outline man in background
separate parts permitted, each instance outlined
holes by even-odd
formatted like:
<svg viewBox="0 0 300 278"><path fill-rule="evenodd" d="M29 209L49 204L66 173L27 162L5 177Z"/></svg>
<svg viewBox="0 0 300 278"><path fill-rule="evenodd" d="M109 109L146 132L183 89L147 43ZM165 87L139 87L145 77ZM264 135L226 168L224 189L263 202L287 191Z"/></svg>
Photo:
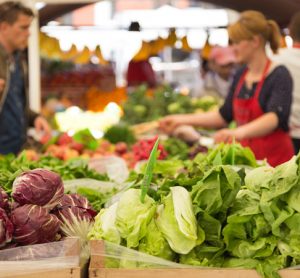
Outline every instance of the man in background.
<svg viewBox="0 0 300 278"><path fill-rule="evenodd" d="M28 81L26 60L22 52L27 48L28 40L30 34L29 29L34 16L33 11L22 4L18 2L8 1L0 4L0 154L12 153L17 154L22 148L26 140L27 130L28 126L34 126L38 132L43 132L49 134L51 130L46 120L29 109Z"/></svg>
<svg viewBox="0 0 300 278"><path fill-rule="evenodd" d="M281 49L278 55L273 56L272 59L277 62L286 66L290 72L292 76L293 80L293 100L290 118L289 123L290 131L296 155L299 151L300 147L300 12L297 12L292 18L289 27L289 33L293 40L293 47Z"/></svg>
<svg viewBox="0 0 300 278"><path fill-rule="evenodd" d="M216 96L225 99L229 91L230 86L235 72L236 66L236 58L232 47L224 47L216 46L211 49L209 56L207 64L208 70L204 76L203 74L204 88L204 92L201 93Z"/></svg>

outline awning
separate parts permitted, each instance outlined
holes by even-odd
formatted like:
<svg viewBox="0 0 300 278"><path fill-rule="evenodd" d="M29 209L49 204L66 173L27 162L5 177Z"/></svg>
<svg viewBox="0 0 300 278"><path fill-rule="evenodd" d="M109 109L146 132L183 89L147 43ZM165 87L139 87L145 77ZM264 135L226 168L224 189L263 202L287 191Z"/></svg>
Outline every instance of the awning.
<svg viewBox="0 0 300 278"><path fill-rule="evenodd" d="M289 23L290 20L294 13L300 10L300 0L242 0L202 0L200 1L210 3L224 7L229 8L237 11L252 10L256 10L260 11L265 14L268 18L273 19L278 22L281 27L286 27Z"/></svg>
<svg viewBox="0 0 300 278"><path fill-rule="evenodd" d="M39 21L41 26L45 25L50 21L54 20L59 17L72 11L80 8L87 5L89 5L92 3L78 3L74 4L51 4L46 5L42 8L39 11ZM95 3L97 2L96 0Z"/></svg>
<svg viewBox="0 0 300 278"><path fill-rule="evenodd" d="M286 27L288 24L290 19L294 13L300 10L300 0L238 0L195 0L198 1L205 2L214 4L223 7L233 9L233 10L242 11L251 9L258 10L264 13L267 17L275 20L279 23L281 27ZM47 5L39 11L39 15L40 25L46 25L50 21L55 19L60 16L91 3L77 3L75 4L55 4Z"/></svg>

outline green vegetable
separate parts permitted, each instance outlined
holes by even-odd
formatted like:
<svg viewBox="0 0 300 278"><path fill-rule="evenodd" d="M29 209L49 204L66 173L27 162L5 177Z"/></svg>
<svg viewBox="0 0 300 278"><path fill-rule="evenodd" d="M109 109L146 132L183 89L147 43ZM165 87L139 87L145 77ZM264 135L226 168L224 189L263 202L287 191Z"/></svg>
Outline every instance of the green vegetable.
<svg viewBox="0 0 300 278"><path fill-rule="evenodd" d="M97 239L95 240L103 239L113 243L120 244L121 240L120 234L115 224L116 219L116 215L118 204L119 203L116 203L106 209L102 209L95 218L95 222L93 227L91 231L89 232L88 237L90 240Z"/></svg>
<svg viewBox="0 0 300 278"><path fill-rule="evenodd" d="M123 119L126 122L130 124L136 124L138 123L156 120L168 114L189 113L195 112L197 109L201 108L206 111L207 111L220 104L216 99L206 98L207 97L202 98L198 101L192 100L189 96L181 94L174 90L169 86L163 86L155 90L151 96L148 94L146 86L140 86L134 91L128 95L128 99L123 105L124 114Z"/></svg>
<svg viewBox="0 0 300 278"><path fill-rule="evenodd" d="M230 268L240 268L249 269L256 268L259 263L259 261L254 259L249 258L249 259L231 258L227 259L226 259L223 265L223 267Z"/></svg>
<svg viewBox="0 0 300 278"><path fill-rule="evenodd" d="M182 161L173 159L174 160L157 160L154 166L153 173L154 174L159 174L164 176L165 177L169 177L169 176L173 177L177 177L177 176L180 171L180 170L184 169L184 165ZM146 168L146 164L142 165L141 166L141 170L144 174Z"/></svg>
<svg viewBox="0 0 300 278"><path fill-rule="evenodd" d="M193 211L191 199L189 194L187 190L182 187L177 186L171 188L171 191L169 195L163 199L163 204L158 207L157 212L158 216L156 220L159 228L162 233L167 240L171 248L176 252L180 254L186 254L192 250L197 244L201 244L204 240L205 235L203 231L200 227L197 233L197 222Z"/></svg>
<svg viewBox="0 0 300 278"><path fill-rule="evenodd" d="M168 138L167 140L163 141L162 142L163 145L168 155L168 158L176 157L174 158L179 159L183 160L188 159L189 150L189 146L186 143L179 139L175 138Z"/></svg>
<svg viewBox="0 0 300 278"><path fill-rule="evenodd" d="M149 188L152 178L153 173L153 169L155 165L157 157L157 151L159 139L157 139L152 149L147 163L145 172L144 177L142 181L141 190L141 202L144 203L145 197Z"/></svg>
<svg viewBox="0 0 300 278"><path fill-rule="evenodd" d="M97 190L90 188L80 187L78 188L77 189L77 193L87 198L94 210L98 211L102 210L101 209L104 205L109 199L113 194L113 192L104 194L105 193L102 193Z"/></svg>
<svg viewBox="0 0 300 278"><path fill-rule="evenodd" d="M225 252L225 248L222 246L214 246L203 243L202 245L198 246L195 247L191 252L186 255L181 255L180 258L180 262L182 263L199 266L204 266L221 267L223 263L224 259L223 254Z"/></svg>
<svg viewBox="0 0 300 278"><path fill-rule="evenodd" d="M241 185L241 181L239 175L229 166L216 166L209 170L205 175L201 181L194 186L191 194L193 202L197 207L206 212L212 215L220 212L225 213L227 209L231 204L234 200L239 190Z"/></svg>
<svg viewBox="0 0 300 278"><path fill-rule="evenodd" d="M271 180L275 170L273 167L267 166L263 166L254 169L248 172L245 177L245 185L251 190L255 192L261 192L261 189L267 186L270 181Z"/></svg>
<svg viewBox="0 0 300 278"><path fill-rule="evenodd" d="M163 258L168 260L172 260L173 259L175 254L174 253L171 249L168 243L164 238L162 234L158 228L156 223L155 222L153 218L147 228L147 232L145 236L140 242L139 247L139 251L155 256Z"/></svg>
<svg viewBox="0 0 300 278"><path fill-rule="evenodd" d="M119 142L124 142L130 145L136 142L136 140L135 136L133 132L128 125L127 125L123 123L119 123L119 124L114 125L107 129L104 135L104 138L108 140L110 142L114 144L118 143Z"/></svg>
<svg viewBox="0 0 300 278"><path fill-rule="evenodd" d="M211 96L204 96L204 97L197 99L193 99L192 102L193 106L198 109L202 109L203 111L207 111L215 107L219 104L219 101L215 98Z"/></svg>
<svg viewBox="0 0 300 278"><path fill-rule="evenodd" d="M167 111L171 114L176 114L181 112L181 107L179 103L178 102L174 102L174 103L169 104L167 108Z"/></svg>
<svg viewBox="0 0 300 278"><path fill-rule="evenodd" d="M147 108L143 105L138 104L134 106L133 109L133 110L137 117L142 117L146 114Z"/></svg>
<svg viewBox="0 0 300 278"><path fill-rule="evenodd" d="M78 143L79 143L83 144L85 148L92 150L96 150L97 149L99 145L97 140L96 140L92 134L89 129L84 129L75 133L72 138Z"/></svg>
<svg viewBox="0 0 300 278"><path fill-rule="evenodd" d="M246 147L242 147L239 143L230 144L227 144L221 143L215 149L211 150L205 160L206 163L214 165L247 165L253 167L257 167L257 163L254 155L250 148Z"/></svg>
<svg viewBox="0 0 300 278"><path fill-rule="evenodd" d="M298 199L300 195L296 193L299 191L299 157L294 157L289 161L276 167L272 178L262 191L260 202L260 207L263 213L266 220L272 227L272 233L280 237L284 236L285 232L284 225L285 220L292 216L294 209L299 209Z"/></svg>
<svg viewBox="0 0 300 278"><path fill-rule="evenodd" d="M141 193L141 189L133 189L133 188L126 191L121 197L118 204L116 222L116 226L120 233L122 238L126 239L127 247L136 247L139 245L139 241L146 235L147 231L147 227L151 220L154 214L156 209L156 205L153 199L146 195L143 204L140 199Z"/></svg>

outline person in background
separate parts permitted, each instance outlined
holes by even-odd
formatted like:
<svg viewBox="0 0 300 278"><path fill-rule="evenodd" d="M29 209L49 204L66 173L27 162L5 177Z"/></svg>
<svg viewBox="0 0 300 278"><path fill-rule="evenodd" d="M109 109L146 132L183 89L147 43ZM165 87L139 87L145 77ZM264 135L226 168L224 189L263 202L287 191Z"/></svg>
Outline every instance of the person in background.
<svg viewBox="0 0 300 278"><path fill-rule="evenodd" d="M200 52L200 62L201 60L200 67L200 75L202 79L204 79L206 74L209 72L209 68L208 63L209 58L212 48L212 47L209 43L209 34L207 34L207 38L205 43L203 47Z"/></svg>
<svg viewBox="0 0 300 278"><path fill-rule="evenodd" d="M155 73L150 62L149 61L149 57L146 58L142 60L135 60L134 58L129 62L128 66L126 80L127 78L127 86L129 87L133 87L138 86L144 84L151 88L155 87L157 83ZM128 31L131 31L140 32L140 24L135 21L130 24Z"/></svg>
<svg viewBox="0 0 300 278"><path fill-rule="evenodd" d="M28 82L26 62L23 56L23 52L27 47L28 39L30 34L29 29L31 23L34 16L33 11L22 4L18 2L8 1L0 4L0 153L5 154L12 153L17 154L21 149L26 140L27 126L34 125L37 131L41 131L46 133L50 133L50 128L46 120L29 109L28 96Z"/></svg>
<svg viewBox="0 0 300 278"><path fill-rule="evenodd" d="M236 63L236 59L235 54L232 47L222 47L216 46L211 50L208 61L208 66L209 70L204 77L204 90L202 94L212 94L216 96L220 97L224 99L227 96L231 82L232 82L233 76L235 69Z"/></svg>
<svg viewBox="0 0 300 278"><path fill-rule="evenodd" d="M225 102L219 110L200 114L173 115L163 118L160 122L160 128L171 135L178 126L189 125L207 128L221 129L214 134L215 143L236 141L240 141L242 145L250 147L258 160L266 159L270 165L275 166L287 161L293 156L294 152L292 142L288 132L288 123L292 99L292 78L286 67L276 64L269 59L266 53L266 44L269 43L273 53L277 52L280 42L280 34L278 25L272 20L267 20L262 13L255 11L244 11L237 22L228 28L229 35L238 63L246 65L237 71ZM228 129L228 124L234 120L237 124L237 128Z"/></svg>
<svg viewBox="0 0 300 278"><path fill-rule="evenodd" d="M289 120L290 133L293 142L294 148L296 155L300 149L300 12L297 12L292 18L289 27L289 32L293 40L293 48L288 48L280 49L279 53L271 58L275 61L286 66L289 70L293 78L294 83L293 92L293 100L290 121Z"/></svg>

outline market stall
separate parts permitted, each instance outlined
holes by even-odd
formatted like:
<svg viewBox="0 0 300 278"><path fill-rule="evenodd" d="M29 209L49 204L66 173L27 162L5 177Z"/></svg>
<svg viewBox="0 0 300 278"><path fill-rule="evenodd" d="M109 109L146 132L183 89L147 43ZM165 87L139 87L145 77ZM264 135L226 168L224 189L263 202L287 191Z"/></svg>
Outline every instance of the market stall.
<svg viewBox="0 0 300 278"><path fill-rule="evenodd" d="M252 150L235 141L216 144L213 137L216 130L212 128L187 129L190 136L182 136L180 130L176 133L166 133L160 128L161 118L174 114L179 115L189 113L194 116L218 110L224 100L211 95L195 98L190 96L188 89L163 83L150 89L144 85L128 88L117 88L114 74L102 54L100 46L91 51L86 47L79 51L75 46L64 52L59 46L58 39L40 32L37 20L33 24L29 51L31 94L31 106L39 111L42 94L66 95L73 106L49 116L56 130L49 136L32 132L32 142L18 155L0 155L0 276L7 277L104 277L116 278L127 277L196 277L295 278L300 276L300 230L299 226L300 154L296 155L286 162L275 167L270 166L266 158L258 159ZM157 37L152 43L144 42L133 58L138 61L155 54L165 48L172 49L180 41L179 51L190 54L192 50L186 36L177 36L173 29L168 31L166 38ZM71 72L58 71L50 77L45 75L42 83L43 93L40 89L40 51L44 56L60 57L59 66L66 66L70 62L76 65ZM54 5L40 9L40 23L45 23L66 11L95 1L78 1L78 5L70 0L58 8ZM97 70L88 63L96 55L98 60ZM276 14L261 4L260 8L276 18ZM295 8L294 4L288 1L285 11L290 16L289 7ZM231 7L234 1L226 1L224 5ZM247 6L234 5L238 11ZM286 18L280 17L282 25L286 25ZM31 7L35 7L35 1L28 1ZM229 129L235 127L237 123L231 122ZM86 97L84 105L80 96ZM52 5L57 1L48 0Z"/></svg>

